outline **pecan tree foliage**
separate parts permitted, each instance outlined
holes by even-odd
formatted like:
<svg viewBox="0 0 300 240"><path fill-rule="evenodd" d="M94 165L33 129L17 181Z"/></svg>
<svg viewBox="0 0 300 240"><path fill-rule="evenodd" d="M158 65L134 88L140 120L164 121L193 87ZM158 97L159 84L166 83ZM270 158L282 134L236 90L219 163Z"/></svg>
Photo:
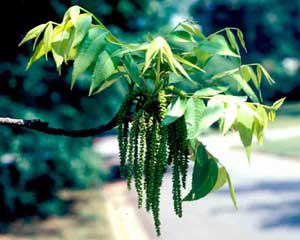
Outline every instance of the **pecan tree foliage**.
<svg viewBox="0 0 300 240"><path fill-rule="evenodd" d="M118 113L108 124L91 129L69 130L50 128L47 123L37 120L19 120L2 118L0 123L13 126L19 126L51 134L78 137L91 136L118 126L118 133L121 175L127 177L128 189L134 183L138 197L138 208L145 204L146 210L152 213L157 234L160 235L159 202L163 177L169 167L172 169L172 190L175 214L182 217L182 202L198 200L228 183L233 204L237 207L234 189L227 171L220 161L210 153L202 142L202 134L211 126L218 123L222 135L234 131L238 132L249 160L252 141L255 136L259 143L263 143L263 133L269 121L274 121L276 111L285 99L278 100L271 106L262 105L261 81L265 78L270 84L275 83L264 67L258 63L242 64L240 51L246 49L242 32L236 28L225 28L206 36L196 24L189 20L180 23L168 33L155 37L149 35L147 41L142 43L127 43L114 36L104 24L90 12L78 6L74 6L67 10L61 23L49 22L40 25L29 31L20 44L34 39L33 54L28 64L27 68L43 56L47 58L51 53L59 73L63 65L72 64L72 75L71 90L85 71L91 71L89 95L97 94L119 81L125 81L128 86L128 93ZM189 161L194 163L190 190L186 196L182 196L182 191L186 186Z"/></svg>

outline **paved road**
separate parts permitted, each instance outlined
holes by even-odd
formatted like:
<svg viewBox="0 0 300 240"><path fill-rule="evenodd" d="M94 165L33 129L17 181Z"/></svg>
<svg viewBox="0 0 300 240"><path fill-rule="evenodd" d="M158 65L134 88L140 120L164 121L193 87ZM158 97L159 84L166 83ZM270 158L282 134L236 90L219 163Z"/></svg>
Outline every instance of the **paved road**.
<svg viewBox="0 0 300 240"><path fill-rule="evenodd" d="M162 191L161 210L162 230L163 236L158 239L169 240L181 240L185 239L194 240L198 239L209 240L281 240L300 240L300 162L292 161L288 158L259 153L253 153L250 167L243 152L231 146L240 144L237 135L222 137L218 135L211 135L202 139L208 148L215 156L219 157L230 173L236 190L239 208L237 212L233 207L229 194L227 185L218 191L201 200L194 202L184 203L183 214L183 218L179 219L172 213L171 186L171 174L165 177ZM102 144L97 145L97 150L101 151L105 148L107 155L110 151L111 156L116 156L117 152L117 146L114 137L101 140ZM270 132L266 137L278 138L290 136L300 135L300 129L286 129L285 131L279 130ZM135 214L137 218L150 220L143 213L143 211L139 211ZM152 226L148 224L144 228L151 232ZM128 195L133 197L136 192L133 192ZM152 235L149 239L156 239Z"/></svg>

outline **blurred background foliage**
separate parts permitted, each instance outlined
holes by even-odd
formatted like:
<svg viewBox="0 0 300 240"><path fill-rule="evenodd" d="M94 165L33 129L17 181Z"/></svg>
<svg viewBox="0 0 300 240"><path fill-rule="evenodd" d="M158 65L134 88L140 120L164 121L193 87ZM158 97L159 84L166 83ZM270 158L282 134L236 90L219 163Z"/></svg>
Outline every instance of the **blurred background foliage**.
<svg viewBox="0 0 300 240"><path fill-rule="evenodd" d="M300 96L300 58L300 1L286 2L277 0L199 0L192 3L190 11L192 17L202 26L205 33L211 32L227 26L239 27L244 33L247 46L249 53L243 56L245 63L256 62L261 62L270 72L273 78L276 79L276 84L271 88L265 85L263 92L266 100L273 100L283 96L287 96L289 100L299 100Z"/></svg>
<svg viewBox="0 0 300 240"><path fill-rule="evenodd" d="M0 109L1 115L17 118L39 118L50 122L52 126L76 129L95 126L109 120L117 110L123 99L125 86L121 83L117 84L100 94L87 98L89 75L83 76L74 90L70 91L70 72L65 68L59 77L52 61L41 60L25 73L25 66L31 52L30 44L20 48L16 47L25 33L31 28L50 19L59 23L66 9L72 5L78 4L94 13L117 35L130 41L139 41L144 39L147 33L155 34L173 27L180 21L191 17L202 27L205 35L226 26L239 27L244 33L249 53L243 56L245 63L261 62L278 82L272 88L265 86L263 92L266 100L272 100L285 96L290 100L300 100L300 84L299 78L300 68L300 1L286 2L278 0L188 0L184 1L174 0L141 1L135 0L50 0L46 1L20 0L12 0L2 2L2 10L11 14L9 18L3 14L0 17L3 24L0 55ZM91 149L92 139L74 139L46 136L42 134L4 127L1 127L0 150L0 222L13 220L19 217L38 215L45 217L52 213L59 214L65 211L65 206L55 195L60 188L82 188L94 186L103 178L100 168L100 158Z"/></svg>

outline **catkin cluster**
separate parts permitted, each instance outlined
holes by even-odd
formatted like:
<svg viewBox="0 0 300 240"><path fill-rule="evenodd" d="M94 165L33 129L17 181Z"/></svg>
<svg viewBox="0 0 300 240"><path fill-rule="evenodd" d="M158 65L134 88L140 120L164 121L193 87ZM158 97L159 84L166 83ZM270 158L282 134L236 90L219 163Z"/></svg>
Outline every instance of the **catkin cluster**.
<svg viewBox="0 0 300 240"><path fill-rule="evenodd" d="M173 199L175 212L180 218L182 215L182 209L181 188L185 187L188 165L188 143L186 139L186 126L184 118L180 118L168 126L163 126L162 122L165 117L168 102L167 102L164 91L160 91L155 98L152 96L147 99L145 96L138 98L131 104L132 101L128 101L129 97L125 100L121 109L118 122L118 135L120 158L120 168L121 176L127 177L127 186L131 190L133 178L138 197L138 207L140 208L145 200L146 211L152 212L157 235L160 235L160 226L161 224L159 216L160 208L160 194L163 181L163 177L169 166L171 166L173 171ZM132 118L132 122L129 131L129 122Z"/></svg>

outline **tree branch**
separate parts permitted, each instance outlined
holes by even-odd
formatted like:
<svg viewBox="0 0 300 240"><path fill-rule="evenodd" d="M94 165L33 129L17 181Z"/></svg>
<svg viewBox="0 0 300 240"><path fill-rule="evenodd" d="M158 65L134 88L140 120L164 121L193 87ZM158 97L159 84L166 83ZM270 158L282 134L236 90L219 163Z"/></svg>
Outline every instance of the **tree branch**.
<svg viewBox="0 0 300 240"><path fill-rule="evenodd" d="M109 130L117 126L118 120L119 115L122 110L122 106L111 121L103 125L93 128L84 129L76 130L71 130L59 128L55 128L49 127L49 123L42 121L39 119L34 119L28 120L8 118L0 117L0 126L4 125L12 127L19 127L33 130L51 135L61 136L65 136L77 138L88 137L95 136L99 134ZM127 98L123 104L130 106L133 101L138 94L133 92L133 93L128 94ZM130 116L126 116L127 120L131 121Z"/></svg>
<svg viewBox="0 0 300 240"><path fill-rule="evenodd" d="M49 127L49 123L48 122L44 122L38 119L26 120L21 119L3 118L0 117L0 125L4 125L12 127L19 127L29 129L48 134L53 135L59 136L78 137L88 137L97 135L111 129L117 125L117 118L118 114L116 114L116 115L111 121L106 124L93 128L77 130L70 130L59 128L55 128Z"/></svg>

